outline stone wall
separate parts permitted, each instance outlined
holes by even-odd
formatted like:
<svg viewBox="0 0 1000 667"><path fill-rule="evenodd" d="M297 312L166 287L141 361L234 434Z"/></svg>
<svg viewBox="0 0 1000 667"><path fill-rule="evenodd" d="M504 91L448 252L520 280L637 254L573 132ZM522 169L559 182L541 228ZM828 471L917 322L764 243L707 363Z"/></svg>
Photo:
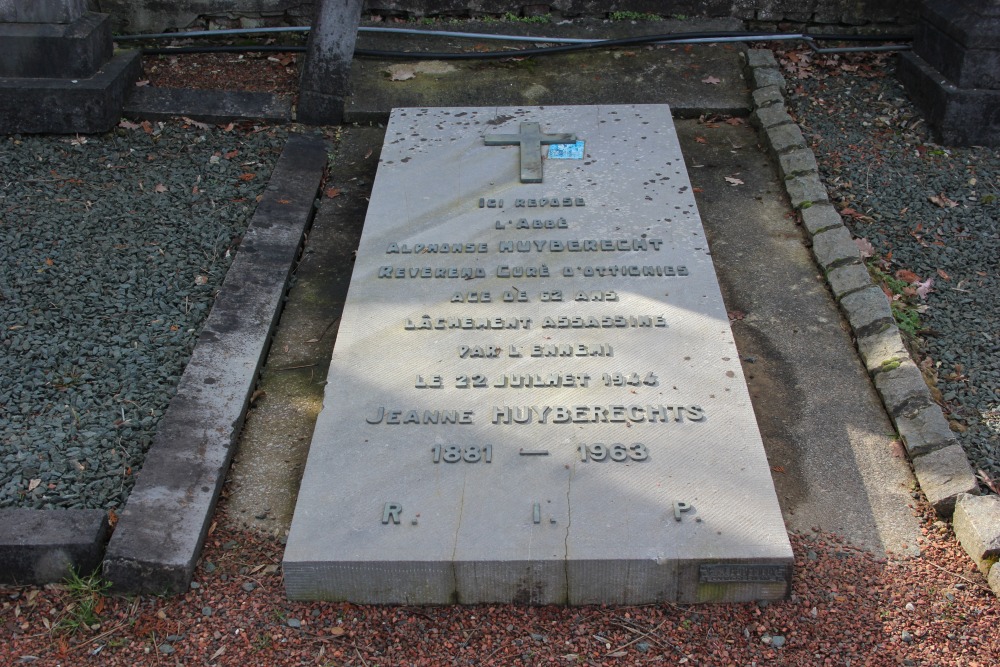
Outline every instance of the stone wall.
<svg viewBox="0 0 1000 667"><path fill-rule="evenodd" d="M448 16L461 17L506 14L552 14L565 17L584 16L605 16L611 12L653 13L665 16L714 18L729 17L744 20L750 28L778 27L783 25L868 26L883 28L907 28L916 22L919 3L912 0L616 0L551 0L535 2L531 0L365 0L365 12L417 18L429 16ZM256 27L272 25L304 25L310 22L314 0L89 0L94 9L111 14L116 31L122 33L154 32L192 27Z"/></svg>

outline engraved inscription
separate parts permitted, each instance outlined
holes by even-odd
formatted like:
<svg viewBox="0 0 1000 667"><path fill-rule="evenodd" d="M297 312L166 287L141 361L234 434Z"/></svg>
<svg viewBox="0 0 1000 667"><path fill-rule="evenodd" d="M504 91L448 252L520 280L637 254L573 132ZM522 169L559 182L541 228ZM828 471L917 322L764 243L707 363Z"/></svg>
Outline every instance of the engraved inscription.
<svg viewBox="0 0 1000 667"><path fill-rule="evenodd" d="M635 461L645 461L649 459L648 448L642 443L633 443L629 445L618 443L607 445L600 443L580 444L578 450L582 462L595 461L599 462L604 461L620 462Z"/></svg>
<svg viewBox="0 0 1000 667"><path fill-rule="evenodd" d="M505 374L495 379L491 386L495 388L509 388L513 389L549 387L556 388L589 388L591 378L590 374L557 373L537 374Z"/></svg>
<svg viewBox="0 0 1000 667"><path fill-rule="evenodd" d="M472 292L455 292L451 299L451 303L492 303L492 297L490 291L474 291Z"/></svg>
<svg viewBox="0 0 1000 667"><path fill-rule="evenodd" d="M381 279L460 279L469 280L487 277L484 267L406 267L389 265L379 267L377 277Z"/></svg>
<svg viewBox="0 0 1000 667"><path fill-rule="evenodd" d="M614 316L608 315L600 317L569 316L545 317L542 320L541 328L557 328L561 329L570 328L663 328L667 326L664 316L650 316L646 315L636 316L618 315Z"/></svg>
<svg viewBox="0 0 1000 667"><path fill-rule="evenodd" d="M501 230L510 228L517 230L540 229L568 229L568 222L566 218L561 217L557 219L533 219L529 222L528 218L520 218L515 221L511 219L505 222L501 220L496 220L495 224L495 228Z"/></svg>
<svg viewBox="0 0 1000 667"><path fill-rule="evenodd" d="M632 265L613 265L611 266L592 266L576 267L575 272L573 267L563 267L562 273L563 277L601 277L612 276L635 277L686 277L690 275L688 268L684 266L675 266L646 265L642 266Z"/></svg>
<svg viewBox="0 0 1000 667"><path fill-rule="evenodd" d="M400 523L400 518L403 508L402 504L395 502L386 502L383 507L382 524L389 524L390 522L397 525Z"/></svg>
<svg viewBox="0 0 1000 667"><path fill-rule="evenodd" d="M519 424L620 423L681 423L686 420L695 423L702 423L708 419L704 409L696 405L587 405L565 406L504 406L492 406L491 413L491 424Z"/></svg>
<svg viewBox="0 0 1000 667"><path fill-rule="evenodd" d="M423 376L418 375L415 384L415 388L421 389L428 388L436 389L443 388L443 383L442 376L436 375L429 376L429 379L425 380Z"/></svg>
<svg viewBox="0 0 1000 667"><path fill-rule="evenodd" d="M456 463L460 462L473 463L481 462L492 463L492 445L486 445L482 447L475 445L471 445L463 447L458 445L443 445L437 444L432 447L432 459L433 463Z"/></svg>
<svg viewBox="0 0 1000 667"><path fill-rule="evenodd" d="M618 252L641 251L659 251L663 243L662 239L630 238L632 239L594 239L572 240L547 240L543 239L525 240L506 240L498 242L498 252L503 253L509 253L550 252L554 253L569 252Z"/></svg>
<svg viewBox="0 0 1000 667"><path fill-rule="evenodd" d="M527 207L529 208L540 207L574 207L581 207L585 206L585 199L582 197L565 197L549 196L551 197L531 198L516 198L513 205L517 208Z"/></svg>
<svg viewBox="0 0 1000 667"><path fill-rule="evenodd" d="M509 345L506 350L499 344L487 345L462 345L457 348L459 358L466 359L492 359L501 358L505 353L509 357L523 357L526 353L531 357L541 358L546 357L614 357L614 349L610 344L602 343L598 344L570 343L568 344L552 344L523 346Z"/></svg>
<svg viewBox="0 0 1000 667"><path fill-rule="evenodd" d="M658 386L659 382L657 376L652 372L648 372L641 379L638 373L609 373L602 374L602 380L606 386L622 387L629 386Z"/></svg>
<svg viewBox="0 0 1000 667"><path fill-rule="evenodd" d="M661 315L606 315L601 317L593 316L573 316L543 317L540 328L571 329L658 328L667 328L666 318ZM465 317L433 317L425 314L418 321L408 318L404 320L404 330L438 330L457 329L472 330L531 329L532 318L516 318L494 317L487 318Z"/></svg>
<svg viewBox="0 0 1000 667"><path fill-rule="evenodd" d="M471 330L492 329L529 329L532 322L531 318L512 318L498 317L484 318L462 317L433 317L425 315L415 322L407 317L404 322L404 330L436 330L459 329Z"/></svg>
<svg viewBox="0 0 1000 667"><path fill-rule="evenodd" d="M390 243L387 247L386 254L461 254L484 253L488 252L488 243L424 243L410 245L405 243L401 244L397 243Z"/></svg>
<svg viewBox="0 0 1000 667"><path fill-rule="evenodd" d="M465 410L389 409L383 406L378 406L373 413L365 417L365 421L369 424L375 425L379 424L398 425L414 424L419 425L423 424L462 425L473 424L474 410Z"/></svg>

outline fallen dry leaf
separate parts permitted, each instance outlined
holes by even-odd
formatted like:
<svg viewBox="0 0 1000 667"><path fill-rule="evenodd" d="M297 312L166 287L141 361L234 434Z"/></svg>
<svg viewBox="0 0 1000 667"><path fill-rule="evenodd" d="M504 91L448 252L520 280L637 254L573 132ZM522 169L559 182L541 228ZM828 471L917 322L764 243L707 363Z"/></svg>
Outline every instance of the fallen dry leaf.
<svg viewBox="0 0 1000 667"><path fill-rule="evenodd" d="M996 483L986 472L979 468L977 476L981 481L995 493L1000 494L1000 492Z"/></svg>
<svg viewBox="0 0 1000 667"><path fill-rule="evenodd" d="M398 63L390 66L383 71L387 72L390 76L390 81L403 81L415 78L419 74L443 74L455 71L456 68L452 65L443 61L431 60L433 61L421 61L410 63Z"/></svg>
<svg viewBox="0 0 1000 667"><path fill-rule="evenodd" d="M29 481L28 490L29 492L33 490L39 486L41 482L41 478L36 478Z"/></svg>
<svg viewBox="0 0 1000 667"><path fill-rule="evenodd" d="M936 272L943 280L948 281L950 280L950 275L944 271L945 270L939 268Z"/></svg>
<svg viewBox="0 0 1000 667"><path fill-rule="evenodd" d="M715 85L720 83L721 79L711 75L702 80L702 83Z"/></svg>
<svg viewBox="0 0 1000 667"><path fill-rule="evenodd" d="M404 65L401 67L398 65L394 65L388 68L390 75L390 81L403 81L415 78L416 74L412 67Z"/></svg>
<svg viewBox="0 0 1000 667"><path fill-rule="evenodd" d="M928 200L938 206L944 208L957 207L959 203L950 199L942 193L935 196L929 196Z"/></svg>
<svg viewBox="0 0 1000 667"><path fill-rule="evenodd" d="M195 279L195 284L199 285L203 285L207 284L209 278L205 275L198 275Z"/></svg>
<svg viewBox="0 0 1000 667"><path fill-rule="evenodd" d="M892 455L894 458L906 460L907 455L906 450L901 440L892 440L891 445Z"/></svg>
<svg viewBox="0 0 1000 667"><path fill-rule="evenodd" d="M697 143L706 144L708 143L708 140L703 136L697 136L696 135L695 140Z"/></svg>
<svg viewBox="0 0 1000 667"><path fill-rule="evenodd" d="M341 194L341 189L334 187L329 187L325 192L325 196L328 198L335 198Z"/></svg>
<svg viewBox="0 0 1000 667"><path fill-rule="evenodd" d="M246 172L248 173L244 173L239 176L239 180L245 181L249 181L256 177L254 173Z"/></svg>
<svg viewBox="0 0 1000 667"><path fill-rule="evenodd" d="M727 176L726 175L725 180L733 186L743 185L745 182L738 178Z"/></svg>
<svg viewBox="0 0 1000 667"><path fill-rule="evenodd" d="M211 129L211 125L202 122L196 121L188 117L182 117L183 121L188 124L199 129L206 130Z"/></svg>
<svg viewBox="0 0 1000 667"><path fill-rule="evenodd" d="M742 320L747 316L744 312L737 310L728 311L728 318L732 321Z"/></svg>
<svg viewBox="0 0 1000 667"><path fill-rule="evenodd" d="M118 126L122 128L132 130L142 128L141 124L132 122L124 119L119 122Z"/></svg>
<svg viewBox="0 0 1000 667"><path fill-rule="evenodd" d="M157 184L154 188L155 193L163 193L168 191L168 187L161 183Z"/></svg>
<svg viewBox="0 0 1000 667"><path fill-rule="evenodd" d="M865 238L855 238L854 241L858 248L862 259L866 259L875 256L875 251L873 245Z"/></svg>
<svg viewBox="0 0 1000 667"><path fill-rule="evenodd" d="M728 124L735 126L739 126L745 124L745 120L742 118L736 117L732 117L724 121Z"/></svg>
<svg viewBox="0 0 1000 667"><path fill-rule="evenodd" d="M920 279L918 275L911 271L906 269L900 269L895 272L895 277L905 282L912 284L920 282Z"/></svg>
<svg viewBox="0 0 1000 667"><path fill-rule="evenodd" d="M922 299L926 299L927 295L932 289L934 278L929 278L925 281L916 283L916 292L918 296Z"/></svg>

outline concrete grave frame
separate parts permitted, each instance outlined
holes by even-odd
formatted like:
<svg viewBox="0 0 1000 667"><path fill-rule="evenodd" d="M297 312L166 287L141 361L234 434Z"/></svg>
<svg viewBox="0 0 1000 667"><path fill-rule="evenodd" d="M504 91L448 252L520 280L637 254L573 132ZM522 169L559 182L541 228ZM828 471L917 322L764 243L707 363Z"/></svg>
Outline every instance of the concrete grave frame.
<svg viewBox="0 0 1000 667"><path fill-rule="evenodd" d="M314 201L326 166L327 148L323 139L297 134L288 139L180 380L176 394L158 426L154 441L105 552L109 529L107 513L101 510L5 510L0 513L0 583L24 585L61 581L72 570L89 574L103 563L103 574L119 593L182 594L187 588L243 423L243 419L278 318L293 267L314 212Z"/></svg>

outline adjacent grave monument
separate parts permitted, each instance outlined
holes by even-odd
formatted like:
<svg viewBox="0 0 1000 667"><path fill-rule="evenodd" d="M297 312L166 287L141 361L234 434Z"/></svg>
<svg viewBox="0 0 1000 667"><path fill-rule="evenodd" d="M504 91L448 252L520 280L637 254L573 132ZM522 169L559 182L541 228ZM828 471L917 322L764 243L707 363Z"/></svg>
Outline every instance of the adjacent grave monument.
<svg viewBox="0 0 1000 667"><path fill-rule="evenodd" d="M901 54L898 75L917 105L923 110L938 140L949 145L967 146L971 145L1000 146L1000 0L925 0L921 5L921 19L917 27L912 51Z"/></svg>
<svg viewBox="0 0 1000 667"><path fill-rule="evenodd" d="M288 597L376 603L618 603L729 601L783 597L788 589L793 559L719 288L668 107L663 105L395 110L391 116L348 298L284 558Z"/></svg>
<svg viewBox="0 0 1000 667"><path fill-rule="evenodd" d="M4 52L0 62L0 133L91 133L108 131L118 123L126 90L138 77L140 69L139 51L113 52L110 18L106 15L87 11L86 0L0 0L0 48Z"/></svg>

